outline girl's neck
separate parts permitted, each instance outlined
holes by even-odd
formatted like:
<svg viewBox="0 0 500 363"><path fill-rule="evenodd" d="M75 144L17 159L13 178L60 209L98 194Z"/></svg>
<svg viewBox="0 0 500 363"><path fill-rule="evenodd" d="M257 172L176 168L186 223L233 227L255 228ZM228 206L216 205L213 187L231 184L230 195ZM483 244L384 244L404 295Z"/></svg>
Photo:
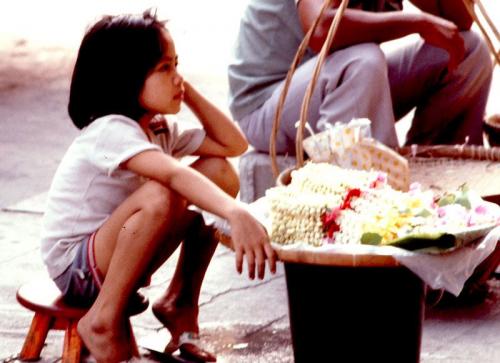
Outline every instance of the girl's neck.
<svg viewBox="0 0 500 363"><path fill-rule="evenodd" d="M151 136L151 131L149 127L151 120L153 117L152 115L148 114L146 114L139 119L139 124L146 135L150 141L152 141Z"/></svg>
<svg viewBox="0 0 500 363"><path fill-rule="evenodd" d="M148 114L146 114L139 119L139 124L143 130L147 130L149 127L150 122L154 115Z"/></svg>

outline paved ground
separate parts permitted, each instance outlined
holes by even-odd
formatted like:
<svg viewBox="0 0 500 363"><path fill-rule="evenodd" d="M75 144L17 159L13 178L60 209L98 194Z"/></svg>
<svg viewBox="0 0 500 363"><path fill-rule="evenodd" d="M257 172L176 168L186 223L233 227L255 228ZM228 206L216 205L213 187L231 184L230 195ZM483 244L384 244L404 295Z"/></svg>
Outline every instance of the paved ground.
<svg viewBox="0 0 500 363"><path fill-rule="evenodd" d="M90 0L82 2L19 0L15 2L3 2L0 6L0 130L0 298L0 362L19 352L32 315L15 301L15 291L22 283L46 274L39 257L38 236L44 199L53 173L65 149L76 134L66 115L65 107L72 62L84 26L97 14L107 12L138 11L155 4L151 1ZM220 362L293 362L289 328L286 288L282 266L276 275L259 282L252 282L234 272L233 253L220 246L208 272L202 296L200 319L203 334L208 346L217 352ZM222 107L226 107L227 87L224 72L229 53L229 47L244 0L215 0L210 2L191 0L182 2L166 1L160 5L159 12L172 19L170 26L177 42L185 75ZM500 280L491 280L489 298L480 306L427 310L424 324L421 361L426 363L475 362L493 363L500 361ZM160 347L167 341L168 335L149 311L133 319L135 333L141 342ZM175 258L155 275L147 294L153 299L169 281ZM54 362L59 359L62 345L61 333L54 333L49 335L42 362ZM488 108L489 113L498 112L499 67ZM213 16L214 12L223 10L232 16ZM484 0L485 5L493 4L493 0ZM494 14L500 14L496 3ZM185 118L192 117L184 111Z"/></svg>

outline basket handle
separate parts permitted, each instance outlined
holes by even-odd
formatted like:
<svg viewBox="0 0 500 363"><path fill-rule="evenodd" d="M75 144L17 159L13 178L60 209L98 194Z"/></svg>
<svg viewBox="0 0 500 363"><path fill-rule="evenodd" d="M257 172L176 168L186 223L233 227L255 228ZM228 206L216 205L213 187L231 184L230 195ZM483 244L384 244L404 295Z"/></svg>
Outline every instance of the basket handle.
<svg viewBox="0 0 500 363"><path fill-rule="evenodd" d="M490 28L491 32L495 35L497 42L500 42L500 34L490 17L489 17L485 8L480 0L462 0L465 7L471 17L478 26L483 36L494 59L494 65L500 64L500 51L497 51L485 27L482 23L480 19L477 15L474 8L474 4L478 6L479 9Z"/></svg>
<svg viewBox="0 0 500 363"><path fill-rule="evenodd" d="M331 24L325 41L319 54L317 63L314 70L313 75L305 94L302 105L301 110L299 127L297 128L296 147L297 166L300 167L304 164L302 147L303 131L305 125L311 97L321 68L330 49L342 16L348 4L348 0L342 0L340 5ZM275 178L279 175L279 169L276 158L276 139L281 120L282 111L294 71L302 58L308 46L310 40L319 22L329 5L333 4L334 0L325 0L317 17L303 39L299 47L287 74L282 92L281 92L273 122L270 140L270 153L272 170Z"/></svg>

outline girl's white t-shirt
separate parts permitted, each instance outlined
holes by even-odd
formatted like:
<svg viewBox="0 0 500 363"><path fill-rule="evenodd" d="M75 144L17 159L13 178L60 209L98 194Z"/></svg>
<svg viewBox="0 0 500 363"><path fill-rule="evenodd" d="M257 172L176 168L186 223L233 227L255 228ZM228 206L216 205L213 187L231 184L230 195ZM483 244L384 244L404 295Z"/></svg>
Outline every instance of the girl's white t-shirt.
<svg viewBox="0 0 500 363"><path fill-rule="evenodd" d="M136 121L121 115L108 115L95 120L86 127L70 146L57 169L50 188L42 225L41 248L42 257L52 278L59 276L72 262L76 254L78 245L98 229L122 202L144 182L143 178L130 171L120 168L122 163L141 152L148 150L162 150L176 157L192 154L199 148L205 136L204 130L199 128L180 130L178 123L168 120L162 135L151 142Z"/></svg>

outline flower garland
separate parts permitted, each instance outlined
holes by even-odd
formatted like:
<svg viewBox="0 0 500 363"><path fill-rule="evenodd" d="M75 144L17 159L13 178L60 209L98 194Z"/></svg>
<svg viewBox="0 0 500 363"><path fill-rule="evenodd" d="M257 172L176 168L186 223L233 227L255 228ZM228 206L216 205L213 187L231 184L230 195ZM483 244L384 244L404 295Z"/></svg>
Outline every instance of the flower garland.
<svg viewBox="0 0 500 363"><path fill-rule="evenodd" d="M443 235L454 235L472 227L500 225L500 206L486 202L477 194L463 186L456 191L439 196L429 190L423 190L419 184L413 183L408 192L397 191L388 184L386 174L382 172L344 169L325 163L309 163L302 168L293 172L291 185L272 188L265 193L270 206L271 228L271 240L276 243L285 244L305 243L317 246L330 243L339 244L364 244L381 245L396 244L403 239L414 236L421 238L438 238Z"/></svg>

